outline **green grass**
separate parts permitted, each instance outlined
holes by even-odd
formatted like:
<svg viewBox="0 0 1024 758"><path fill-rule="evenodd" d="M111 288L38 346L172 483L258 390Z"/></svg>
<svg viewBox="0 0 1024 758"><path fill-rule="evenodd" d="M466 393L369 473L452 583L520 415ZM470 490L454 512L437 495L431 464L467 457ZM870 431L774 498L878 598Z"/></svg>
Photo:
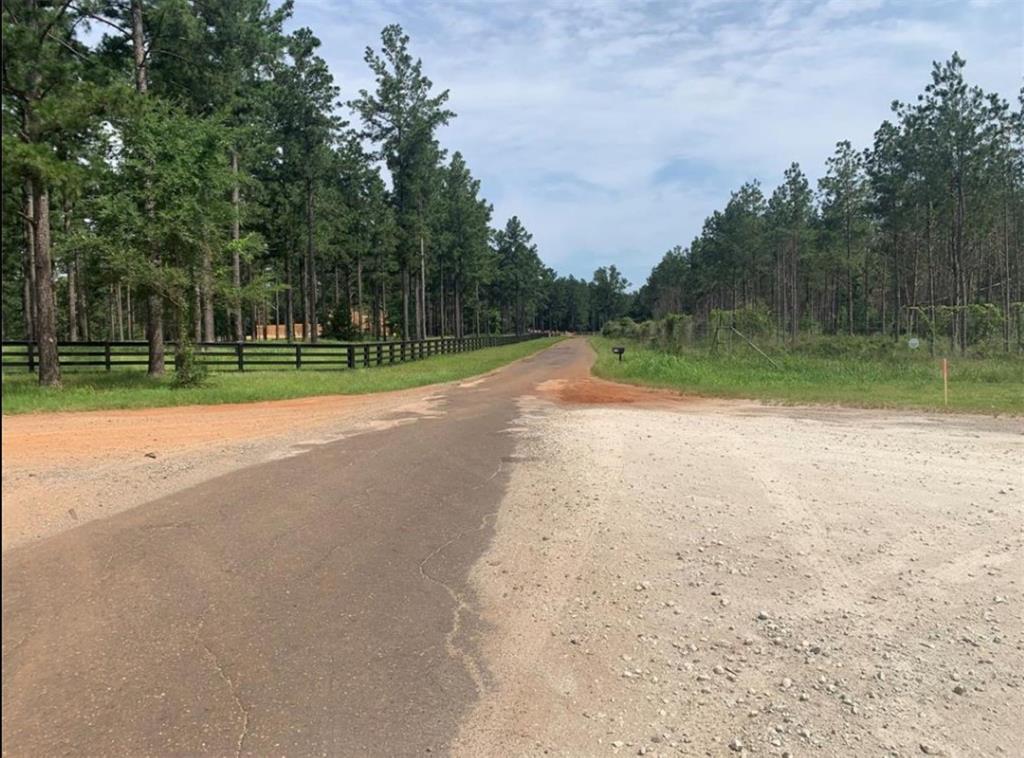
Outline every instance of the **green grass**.
<svg viewBox="0 0 1024 758"><path fill-rule="evenodd" d="M921 354L899 358L811 355L804 352L771 354L779 369L772 367L764 358L745 347L734 347L731 354L711 355L707 350L695 348L673 353L649 349L634 342L595 337L591 341L599 356L593 370L597 376L615 381L653 386L710 396L740 397L794 404L832 404L865 407L943 409L943 384L938 360ZM1020 357L950 359L949 410L968 412L1024 414L1024 360ZM622 363L610 351L613 343L628 347Z"/></svg>
<svg viewBox="0 0 1024 758"><path fill-rule="evenodd" d="M437 356L398 365L339 371L281 370L234 372L212 372L202 387L184 389L172 388L169 376L162 379L150 379L139 369L123 369L110 372L86 370L64 372L62 388L52 389L39 387L34 375L3 373L2 409L4 414L175 406L199 404L240 403L336 394L354 394L389 391L457 380L487 372L552 345L561 338L551 337L457 354Z"/></svg>

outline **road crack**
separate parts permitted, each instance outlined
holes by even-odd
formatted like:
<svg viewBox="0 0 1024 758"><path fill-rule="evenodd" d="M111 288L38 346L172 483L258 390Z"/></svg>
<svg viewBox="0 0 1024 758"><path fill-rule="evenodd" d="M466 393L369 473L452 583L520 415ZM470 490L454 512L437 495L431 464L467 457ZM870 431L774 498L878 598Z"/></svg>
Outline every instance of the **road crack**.
<svg viewBox="0 0 1024 758"><path fill-rule="evenodd" d="M465 599L465 593L457 591L448 583L429 573L426 569L427 564L446 549L469 533L484 531L489 520L495 517L496 513L485 513L477 526L462 530L434 550L420 562L418 569L422 578L441 587L449 596L455 605L452 614L452 622L445 636L445 649L449 658L459 661L470 677L479 696L485 693L485 683L483 673L474 655L456 642L462 628L463 612L471 608ZM473 489L481 488L501 473L503 464L500 460L494 472Z"/></svg>
<svg viewBox="0 0 1024 758"><path fill-rule="evenodd" d="M236 749L235 754L236 758L241 756L249 727L249 710L244 704L239 696L237 687L232 679L225 671L218 657L204 640L201 633L206 619L201 619L195 633L196 639L210 660L218 676L227 687L241 716L242 722L242 727L236 742Z"/></svg>

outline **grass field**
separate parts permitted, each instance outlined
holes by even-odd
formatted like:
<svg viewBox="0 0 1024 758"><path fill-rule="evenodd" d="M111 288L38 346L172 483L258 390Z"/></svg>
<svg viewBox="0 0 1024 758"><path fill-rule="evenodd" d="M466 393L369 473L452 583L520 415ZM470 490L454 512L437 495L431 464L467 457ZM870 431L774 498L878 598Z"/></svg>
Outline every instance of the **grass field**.
<svg viewBox="0 0 1024 758"><path fill-rule="evenodd" d="M865 407L943 409L943 386L939 361L919 354L902 358L874 358L862 355L821 356L804 353L772 353L777 369L751 350L736 349L732 354L711 355L707 350L695 348L672 354L644 347L634 342L594 337L591 343L599 355L593 373L609 380L673 389L702 395L751 398L794 404L833 404ZM1020 356L950 360L949 410L968 412L1024 414L1024 360ZM614 343L627 346L625 359L620 363L610 350Z"/></svg>
<svg viewBox="0 0 1024 758"><path fill-rule="evenodd" d="M149 379L140 368L110 371L65 371L61 389L39 388L35 375L4 373L3 378L2 412L8 414L47 411L68 411L250 402L335 394L355 394L396 390L456 380L487 372L552 345L561 338L553 337L456 354L436 356L418 361L389 366L337 371L296 370L248 371L242 373L212 372L202 387L182 389L171 387L170 376L160 379Z"/></svg>

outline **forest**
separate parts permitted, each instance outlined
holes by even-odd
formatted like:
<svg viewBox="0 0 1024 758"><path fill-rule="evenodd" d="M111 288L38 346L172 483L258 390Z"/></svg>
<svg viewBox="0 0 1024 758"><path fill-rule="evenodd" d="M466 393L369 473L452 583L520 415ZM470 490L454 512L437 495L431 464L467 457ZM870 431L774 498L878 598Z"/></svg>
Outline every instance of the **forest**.
<svg viewBox="0 0 1024 758"><path fill-rule="evenodd" d="M538 319L539 303L556 276L542 264L530 233L516 216L498 224L462 154L442 149L438 132L457 115L447 107L448 91L434 87L400 26L384 27L377 48L367 47L364 59L376 82L373 91L342 93L318 52L321 43L309 28L285 33L291 2L272 8L262 0L113 0L46 3L18 0L3 6L3 338L36 342L41 384L60 383L57 341L146 339L149 374L165 371L165 341L173 342L175 366L187 380L194 343L254 339L421 339L427 336L526 331Z"/></svg>
<svg viewBox="0 0 1024 758"><path fill-rule="evenodd" d="M400 26L388 25L363 57L376 85L370 91L342 92L318 51L321 43L307 27L286 33L292 3L272 7L262 0L83 0L52 3L18 0L3 6L3 337L36 343L40 384L59 384L58 341L146 340L149 375L162 375L168 343L180 378L188 382L196 343L245 340L404 339L532 330L591 331L627 314L638 321L683 313L701 328L725 312L786 342L807 334L942 336L961 352L982 341L1021 351L1024 214L1024 117L1004 99L968 83L960 56L935 64L930 81L915 103L896 103L866 150L841 140L815 189L795 162L769 196L754 179L736 190L690 245L669 250L636 293L615 265L598 267L590 281L558 275L543 263L531 234L518 216L498 221L462 153L441 147L441 132L457 116L448 106L449 92L433 85Z"/></svg>
<svg viewBox="0 0 1024 758"><path fill-rule="evenodd" d="M945 341L958 353L985 342L1007 351L1024 350L1024 252L1024 89L1015 111L1005 99L967 82L964 61L956 52L948 61L934 63L930 81L914 103L893 102L891 119L880 124L871 146L860 150L847 141L839 141L816 188L796 162L787 169L782 183L767 196L756 179L734 191L723 209L713 213L688 248L673 247L654 268L628 311L634 319L657 319L670 314L690 314L694 328L707 328L714 314L788 342L804 334L916 336Z"/></svg>

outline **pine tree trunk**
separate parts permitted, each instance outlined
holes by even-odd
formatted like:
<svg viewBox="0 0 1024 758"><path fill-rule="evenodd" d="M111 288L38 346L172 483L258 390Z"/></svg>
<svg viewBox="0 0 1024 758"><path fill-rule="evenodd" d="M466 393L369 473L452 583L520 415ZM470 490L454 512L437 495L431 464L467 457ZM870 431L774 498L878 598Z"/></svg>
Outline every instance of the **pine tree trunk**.
<svg viewBox="0 0 1024 758"><path fill-rule="evenodd" d="M307 235L306 258L306 271L308 279L308 285L307 296L308 300L307 309L309 316L308 320L310 333L309 342L313 344L318 343L317 304L317 285L315 261L315 241L314 190L312 178L306 178L306 217Z"/></svg>
<svg viewBox="0 0 1024 758"><path fill-rule="evenodd" d="M884 336L887 332L887 320L886 315L887 311L888 287L888 272L887 265L888 259L883 248L879 255L881 266L881 271L880 294L881 299L880 304L880 326L879 333Z"/></svg>
<svg viewBox="0 0 1024 758"><path fill-rule="evenodd" d="M132 42L136 91L142 95L146 95L148 88L148 81L144 33L142 0L131 0Z"/></svg>
<svg viewBox="0 0 1024 758"><path fill-rule="evenodd" d="M116 291L115 299L117 318L117 326L118 340L124 341L124 322L122 302L122 296L121 292L122 288L120 282L115 285Z"/></svg>
<svg viewBox="0 0 1024 758"><path fill-rule="evenodd" d="M56 334L56 321L51 254L49 197L48 192L37 183L33 182L35 296L37 316L36 332L39 366L39 383L43 386L59 386L61 379Z"/></svg>
<svg viewBox="0 0 1024 758"><path fill-rule="evenodd" d="M357 255L356 264L356 277L358 320L358 327L360 334L364 333L365 322L364 315L363 274L362 257Z"/></svg>
<svg viewBox="0 0 1024 758"><path fill-rule="evenodd" d="M867 251L865 251L863 273L863 290L864 312L864 335L870 334L870 301L869 260Z"/></svg>
<svg viewBox="0 0 1024 758"><path fill-rule="evenodd" d="M935 303L935 273L934 269L931 230L931 203L928 204L926 223L926 249L928 265L929 312L929 321L930 325L929 334L929 353L934 356L935 318L936 318Z"/></svg>
<svg viewBox="0 0 1024 758"><path fill-rule="evenodd" d="M445 336L447 328L446 317L446 310L444 282L444 273L442 267L440 271L439 298L439 336Z"/></svg>
<svg viewBox="0 0 1024 758"><path fill-rule="evenodd" d="M852 257L852 244L849 214L847 212L845 225L846 235L846 244L848 300L848 312L847 316L848 324L848 334L854 335L854 269Z"/></svg>
<svg viewBox="0 0 1024 758"><path fill-rule="evenodd" d="M308 342L310 333L310 322L311 318L309 308L310 301L309 294L309 275L308 258L304 256L301 263L301 287L302 307L303 321L302 340Z"/></svg>
<svg viewBox="0 0 1024 758"><path fill-rule="evenodd" d="M163 329L163 301L161 295L155 292L150 292L146 299L147 313L146 336L148 347L148 374L152 376L159 376L163 374L165 369L165 351Z"/></svg>
<svg viewBox="0 0 1024 758"><path fill-rule="evenodd" d="M800 251L799 242L795 242L791 256L791 269L790 273L792 290L791 293L792 304L791 327L791 335L794 341L798 337L800 325L799 281L798 270Z"/></svg>
<svg viewBox="0 0 1024 758"><path fill-rule="evenodd" d="M68 331L70 342L78 341L77 289L77 280L74 256L67 264L67 274L68 290L67 294L68 314ZM65 196L62 206L62 220L65 239L69 239L71 230L71 203Z"/></svg>
<svg viewBox="0 0 1024 758"><path fill-rule="evenodd" d="M241 297L241 265L240 252L236 243L232 256L232 282L235 295L233 307L233 314L234 336L236 342L244 342L244 333ZM232 220L231 239L237 242L240 238L240 199L238 154L236 150L232 149L230 155L230 162L233 181L231 190Z"/></svg>
<svg viewBox="0 0 1024 758"><path fill-rule="evenodd" d="M114 284L108 284L107 289L107 341L112 341L116 339L116 326L115 309Z"/></svg>
<svg viewBox="0 0 1024 758"><path fill-rule="evenodd" d="M381 335L385 338L390 338L392 335L392 329L388 317L387 292L387 280L382 273L381 280L380 322L380 329Z"/></svg>
<svg viewBox="0 0 1024 758"><path fill-rule="evenodd" d="M455 286L454 303L454 311L455 333L456 338L463 338L464 332L462 314L462 305L461 288L458 284Z"/></svg>
<svg viewBox="0 0 1024 758"><path fill-rule="evenodd" d="M286 278L287 282L286 297L286 340L290 343L294 341L294 294L292 267L292 258L291 253L288 253L285 258Z"/></svg>
<svg viewBox="0 0 1024 758"><path fill-rule="evenodd" d="M198 282L193 285L193 302L192 315L194 339L196 343L202 342L203 319L203 297L202 288Z"/></svg>
<svg viewBox="0 0 1024 758"><path fill-rule="evenodd" d="M425 276L426 272L425 263L425 241L421 232L420 239L420 291L419 300L420 304L419 323L419 339L426 339L425 311L426 305L426 281Z"/></svg>
<svg viewBox="0 0 1024 758"><path fill-rule="evenodd" d="M410 318L409 314L410 298L410 274L407 264L403 260L401 272L402 296L402 339L409 342L410 336Z"/></svg>
<svg viewBox="0 0 1024 758"><path fill-rule="evenodd" d="M35 217L32 185L30 181L26 181L24 192L24 210L25 218L24 222L25 244L23 264L23 311L25 327L25 338L29 341L36 341L36 325L37 321L35 271L35 242L34 221Z"/></svg>
<svg viewBox="0 0 1024 758"><path fill-rule="evenodd" d="M162 295L151 287L147 295L147 320L146 331L148 346L148 375L159 376L164 373L165 353L163 327L163 317L164 311ZM145 43L144 36L142 0L131 0L132 41L136 90L139 95L146 95L148 88L148 82ZM159 249L154 244L150 251L151 264L155 270L159 270L161 261ZM148 191L145 206L145 213L148 218L153 218L155 214L154 202Z"/></svg>
<svg viewBox="0 0 1024 758"><path fill-rule="evenodd" d="M214 296L212 262L212 257L209 249L205 249L203 253L202 264L201 304L202 310L202 338L196 341L216 342L215 325Z"/></svg>
<svg viewBox="0 0 1024 758"><path fill-rule="evenodd" d="M67 267L68 295L68 326L69 340L72 342L78 341L79 337L78 328L77 300L77 277L74 262L70 261Z"/></svg>
<svg viewBox="0 0 1024 758"><path fill-rule="evenodd" d="M1010 247L1009 220L1010 215L1008 193L1007 189L1007 196L1004 196L1003 207L1003 228L1004 260L1003 283L1002 289L1003 301L1003 325L1004 351L1010 352L1011 325L1011 315L1010 311L1011 295L1010 291L1011 283Z"/></svg>
<svg viewBox="0 0 1024 758"><path fill-rule="evenodd" d="M421 291L419 283L419 274L414 272L411 276L411 282L414 292L414 299L413 303L415 320L414 329L415 339L421 339L422 313Z"/></svg>
<svg viewBox="0 0 1024 758"><path fill-rule="evenodd" d="M895 299L893 340L897 342L901 334L902 302L902 291L903 285L901 275L901 270L899 264L899 246L894 246L893 271L894 269L894 291Z"/></svg>

